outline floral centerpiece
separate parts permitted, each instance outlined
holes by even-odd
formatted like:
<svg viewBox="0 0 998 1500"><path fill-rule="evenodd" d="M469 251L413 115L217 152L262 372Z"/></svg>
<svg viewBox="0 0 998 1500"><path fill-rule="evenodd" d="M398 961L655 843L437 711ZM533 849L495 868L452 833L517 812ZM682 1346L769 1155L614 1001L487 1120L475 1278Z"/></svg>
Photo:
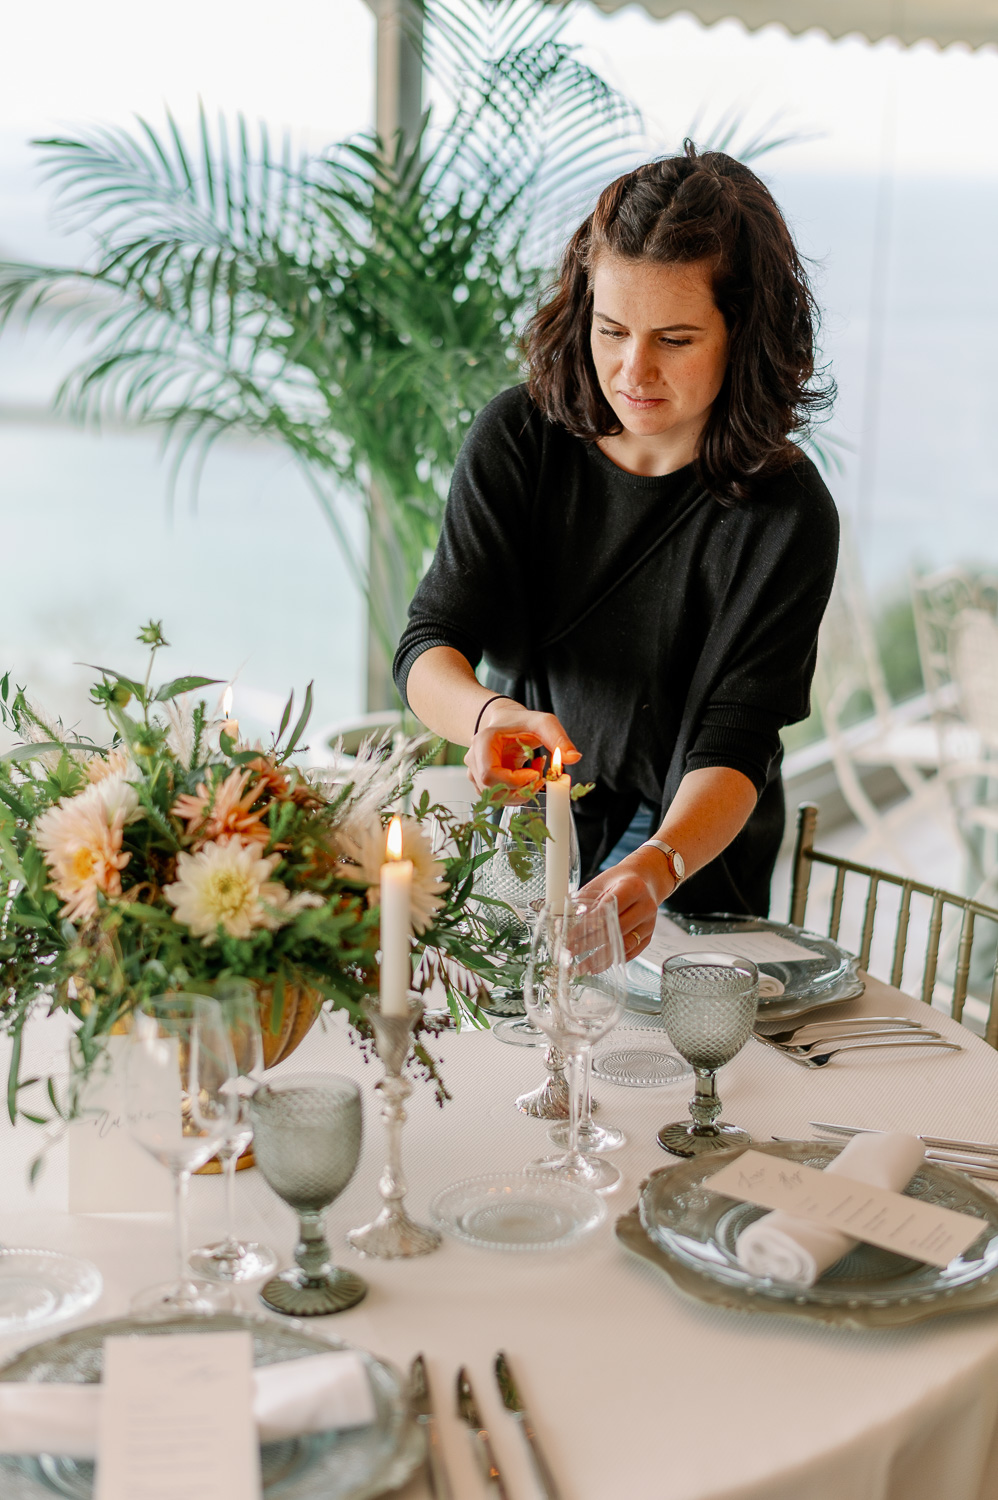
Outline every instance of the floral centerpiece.
<svg viewBox="0 0 998 1500"><path fill-rule="evenodd" d="M0 717L22 741L0 758L0 1028L14 1040L7 1095L10 1117L42 1118L22 1103L22 1092L39 1081L20 1077L20 1040L28 1015L65 1009L76 1018L77 1081L89 1071L108 1037L143 999L173 988L222 993L227 983L249 981L258 987L267 1036L281 1037L290 1000L304 1009L304 1031L323 1006L345 1010L359 1034L369 1036L360 1001L378 985L380 867L385 857L385 822L410 787L417 746L370 745L340 770L309 774L294 766L311 710L311 687L293 725L293 693L270 746L241 744L237 726L195 695L217 680L191 675L153 686L152 663L165 642L159 623L149 623L138 637L150 647L149 669L141 682L105 667L90 693L110 720L111 740L101 747L48 722L6 675L0 682ZM402 821L406 856L413 861L414 983L420 991L439 981L455 1019L478 1020L482 983L523 962L501 912L473 896L475 870L491 853L494 796L485 795L465 822L424 798ZM426 1041L440 1023L425 1022L414 1055L443 1100L447 1094ZM60 1098L50 1080L47 1097L58 1115L72 1114L78 1090ZM516 838L544 838L544 823L528 811ZM434 854L433 832L446 854Z"/></svg>

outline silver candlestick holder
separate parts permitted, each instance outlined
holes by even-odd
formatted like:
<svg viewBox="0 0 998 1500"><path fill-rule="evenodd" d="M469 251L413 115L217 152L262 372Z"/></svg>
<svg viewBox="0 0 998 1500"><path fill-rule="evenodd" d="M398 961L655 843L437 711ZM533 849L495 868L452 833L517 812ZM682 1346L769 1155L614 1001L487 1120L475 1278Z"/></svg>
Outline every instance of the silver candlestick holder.
<svg viewBox="0 0 998 1500"><path fill-rule="evenodd" d="M402 1016L385 1015L374 998L363 1003L363 1010L374 1028L376 1049L385 1069L385 1077L375 1086L383 1095L382 1118L387 1132L387 1160L378 1184L383 1201L381 1212L369 1223L346 1234L349 1244L363 1255L381 1258L401 1258L427 1254L439 1247L441 1236L435 1229L415 1222L405 1210L404 1201L407 1185L401 1166L401 1131L407 1117L404 1106L414 1087L402 1072L411 1045L413 1030L423 1013L423 1006L416 997L410 995L408 1015Z"/></svg>
<svg viewBox="0 0 998 1500"><path fill-rule="evenodd" d="M552 1044L546 1050L544 1058L547 1075L543 1083L536 1088L517 1097L515 1103L518 1110L532 1117L555 1121L568 1120L570 1113L570 1094L564 1071L564 1055Z"/></svg>

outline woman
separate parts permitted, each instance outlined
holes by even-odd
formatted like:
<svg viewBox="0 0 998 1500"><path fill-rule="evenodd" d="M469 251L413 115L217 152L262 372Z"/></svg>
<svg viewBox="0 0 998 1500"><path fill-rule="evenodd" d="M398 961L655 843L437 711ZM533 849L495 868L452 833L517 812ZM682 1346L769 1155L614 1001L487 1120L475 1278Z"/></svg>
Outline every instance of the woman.
<svg viewBox="0 0 998 1500"><path fill-rule="evenodd" d="M529 381L500 395L479 414L460 453L437 553L412 603L395 664L396 684L418 717L434 731L469 747L466 763L479 788L501 782L520 792L537 784L526 747L559 748L575 779L596 785L575 807L587 892L616 894L629 958L648 945L660 903L684 912L764 913L784 825L780 729L807 716L818 626L831 589L839 540L835 506L813 464L790 439L831 392L813 388L815 305L786 224L766 187L748 168L720 152L697 153L688 142L684 156L646 164L609 186L568 245L553 296L534 316L525 341ZM493 676L485 688L474 673L483 656Z"/></svg>

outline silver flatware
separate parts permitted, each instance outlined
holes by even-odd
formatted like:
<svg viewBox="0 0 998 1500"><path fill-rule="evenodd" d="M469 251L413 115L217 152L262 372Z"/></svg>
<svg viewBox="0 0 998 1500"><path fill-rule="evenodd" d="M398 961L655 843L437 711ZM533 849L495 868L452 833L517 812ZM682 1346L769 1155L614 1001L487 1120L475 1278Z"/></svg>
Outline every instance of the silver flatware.
<svg viewBox="0 0 998 1500"><path fill-rule="evenodd" d="M427 1467L432 1493L436 1500L453 1500L453 1494L445 1467L426 1369L424 1357L420 1352L412 1362L409 1374L409 1398L415 1418L424 1431L426 1439Z"/></svg>
<svg viewBox="0 0 998 1500"><path fill-rule="evenodd" d="M870 1028L863 1030L841 1032L831 1036L821 1036L808 1041L800 1041L788 1042L772 1036L765 1038L777 1046L797 1054L807 1054L846 1040L864 1040L868 1038L885 1036L911 1038L915 1040L926 1038L941 1038L941 1033L922 1028L918 1029L896 1028Z"/></svg>
<svg viewBox="0 0 998 1500"><path fill-rule="evenodd" d="M926 1161L948 1166L965 1175L975 1178L998 1181L998 1157L976 1157L970 1154L951 1151L926 1149L925 1156ZM789 1144L800 1144L797 1137L790 1138L773 1135L772 1140Z"/></svg>
<svg viewBox="0 0 998 1500"><path fill-rule="evenodd" d="M960 1152L978 1153L983 1156L998 1158L998 1144L932 1136L921 1134L916 1137L929 1147ZM827 1122L808 1122L813 1128L839 1135L849 1136L865 1133L882 1133L871 1128L846 1126Z"/></svg>
<svg viewBox="0 0 998 1500"><path fill-rule="evenodd" d="M560 1493L547 1460L540 1446L530 1418L520 1396L509 1368L507 1357L501 1350L495 1359L495 1375L505 1407L517 1420L527 1442L536 1477L545 1500L560 1500Z"/></svg>
<svg viewBox="0 0 998 1500"><path fill-rule="evenodd" d="M466 1368L462 1366L457 1375L457 1413L467 1424L471 1432L473 1449L484 1481L493 1486L497 1495L503 1500L508 1500L508 1495L497 1464L489 1433L482 1423Z"/></svg>
<svg viewBox="0 0 998 1500"><path fill-rule="evenodd" d="M791 1029L771 1030L758 1023L754 1029L770 1040L782 1045L791 1044L805 1032L818 1030L825 1032L832 1028L845 1027L849 1029L836 1035L860 1035L885 1029L891 1031L922 1031L927 1030L922 1024L902 1017L861 1017L828 1021L811 1021Z"/></svg>
<svg viewBox="0 0 998 1500"><path fill-rule="evenodd" d="M762 1037L756 1038L796 1064L813 1069L825 1066L836 1056L843 1052L868 1049L893 1048L925 1049L938 1048L949 1050L964 1050L959 1044L940 1039L908 1035L897 1039L851 1042L841 1046L832 1047L815 1054L805 1054L796 1049L780 1045Z"/></svg>

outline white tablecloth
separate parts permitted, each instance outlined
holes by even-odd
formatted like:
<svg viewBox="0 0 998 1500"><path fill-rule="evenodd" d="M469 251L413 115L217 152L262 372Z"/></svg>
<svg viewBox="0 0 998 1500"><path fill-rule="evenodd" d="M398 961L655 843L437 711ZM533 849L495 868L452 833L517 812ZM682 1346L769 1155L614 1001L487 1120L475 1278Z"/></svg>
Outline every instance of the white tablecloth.
<svg viewBox="0 0 998 1500"><path fill-rule="evenodd" d="M328 1216L336 1257L362 1270L372 1289L359 1307L318 1325L406 1366L417 1349L425 1351L441 1417L442 1439L458 1500L483 1495L465 1430L453 1414L454 1372L467 1363L514 1500L536 1500L538 1493L519 1432L501 1405L491 1372L495 1350L506 1349L567 1500L994 1500L998 1484L998 1312L942 1318L906 1330L862 1333L709 1308L681 1297L661 1271L627 1253L612 1236L612 1219L633 1205L642 1176L670 1161L654 1141L658 1125L684 1114L688 1086L643 1090L598 1085L604 1120L623 1126L629 1142L613 1157L625 1174L606 1226L572 1251L521 1256L477 1251L449 1240L432 1256L407 1262L362 1261L345 1246L344 1232L374 1215L384 1144L373 1085L379 1075L335 1023L314 1031L281 1072L325 1068L353 1075L364 1084L366 1137L360 1170ZM963 1053L858 1052L810 1073L753 1041L719 1076L724 1115L765 1140L772 1134L807 1136L810 1118L998 1141L998 1056L982 1042L940 1017L938 1027L964 1041ZM423 1216L434 1192L460 1177L519 1166L548 1149L545 1125L516 1113L512 1097L540 1077L541 1055L468 1030L441 1038L438 1050L455 1100L440 1111L423 1085L413 1095L404 1143L412 1212ZM36 1146L32 1126L4 1133L0 1241L67 1249L94 1258L106 1278L103 1299L82 1321L123 1314L135 1289L172 1274L172 1234L165 1216L68 1216L65 1212L65 1163L57 1149L34 1195L25 1188L23 1165ZM240 1232L268 1241L287 1259L295 1241L293 1217L254 1171L239 1174ZM192 1243L218 1236L223 1228L221 1180L201 1178L193 1183ZM873 981L853 1012L926 1014L920 1005ZM423 1500L429 1493L421 1477L407 1488L404 1500ZM0 1341L0 1357L18 1345Z"/></svg>

